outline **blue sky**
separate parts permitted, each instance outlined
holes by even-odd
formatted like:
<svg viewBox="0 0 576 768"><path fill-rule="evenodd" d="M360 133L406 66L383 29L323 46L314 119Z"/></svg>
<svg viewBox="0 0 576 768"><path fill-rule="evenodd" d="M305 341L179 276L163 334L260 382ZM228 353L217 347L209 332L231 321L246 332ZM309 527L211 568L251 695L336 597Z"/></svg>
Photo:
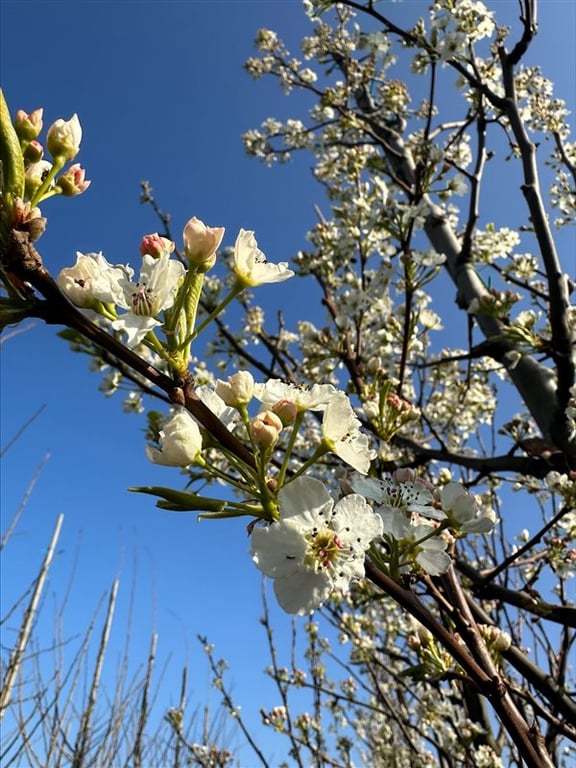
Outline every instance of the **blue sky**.
<svg viewBox="0 0 576 768"><path fill-rule="evenodd" d="M285 166L268 169L245 156L239 135L270 115L303 117L306 103L296 96L285 98L274 81L254 83L242 68L258 27L274 28L295 53L300 39L310 28L299 1L125 2L4 2L1 6L2 37L1 76L10 109L44 107L45 125L78 112L85 133L79 159L93 185L78 199L48 201L43 207L49 226L39 245L46 264L55 273L75 261L75 251L103 251L111 263L137 262L140 237L159 228L150 209L139 204L139 181L149 179L162 207L171 211L175 234L193 214L210 224L226 226L225 244L232 244L240 227L255 230L259 244L271 261L288 261L305 243L305 232L314 222L313 204L323 199L310 174L311 157L303 156ZM35 574L58 514L65 513L64 528L50 582L43 620L48 644L53 620L52 606L69 587L70 593L63 621L63 636L76 635L87 626L99 600L115 576L121 576L121 589L107 672L110 678L123 645L132 598L132 659L144 660L151 630L159 631L159 659L170 657L164 706L176 704L181 663L191 664L192 692L202 703L208 694L206 669L194 637L205 633L229 662L239 700L252 723L259 723L258 707L277 704L259 676L264 664L259 575L248 559L245 523L196 521L193 517L157 511L151 498L126 493L128 485L181 484L175 470L151 466L144 456L143 419L122 415L120 398L105 400L97 391L98 378L88 372L85 358L71 354L53 329L37 323L33 329L3 345L1 356L3 446L41 405L47 406L5 458L2 471L2 515L5 529L43 455L51 453L3 560L3 608L21 593ZM557 82L557 93L574 106L575 76L573 45L576 5L570 0L548 0L540 5L541 33L528 60L544 64L544 73ZM287 284L263 288L259 297L270 314L278 307L290 314L301 310L301 294ZM505 204L509 193L494 191L490 218L511 227L521 214ZM389 14L400 22L424 12L419 1L390 5ZM515 21L517 2L504 0L490 4L511 24ZM275 611L279 636L288 636L289 619Z"/></svg>

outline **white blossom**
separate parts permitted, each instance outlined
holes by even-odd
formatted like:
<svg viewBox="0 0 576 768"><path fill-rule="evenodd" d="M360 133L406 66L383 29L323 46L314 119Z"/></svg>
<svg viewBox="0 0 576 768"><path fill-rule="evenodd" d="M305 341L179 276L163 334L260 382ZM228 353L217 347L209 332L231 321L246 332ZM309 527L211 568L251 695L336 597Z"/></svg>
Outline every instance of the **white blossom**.
<svg viewBox="0 0 576 768"><path fill-rule="evenodd" d="M333 589L346 589L350 580L364 577L364 555L370 544L382 531L382 522L362 497L354 494L345 497L335 504L322 482L312 478L300 477L281 489L279 495L280 521L253 530L251 537L251 549L254 562L261 571L274 580L274 590L279 603L286 612L304 615L312 612L323 604Z"/></svg>
<svg viewBox="0 0 576 768"><path fill-rule="evenodd" d="M100 296L107 294L111 280L117 281L126 274L126 268L124 267L110 265L101 253L94 253L84 254L76 252L76 265L62 269L57 278L57 282L60 288L77 307L86 308L92 307Z"/></svg>
<svg viewBox="0 0 576 768"><path fill-rule="evenodd" d="M229 377L227 381L219 380L216 383L216 393L224 402L228 406L235 407L248 404L252 398L254 387L254 380L252 374L247 371L239 371Z"/></svg>
<svg viewBox="0 0 576 768"><path fill-rule="evenodd" d="M361 423L355 414L346 393L338 392L330 401L325 409L321 426L323 441L330 451L334 453L345 462L362 474L367 474L371 461L377 456L376 451L370 448L370 438L359 430Z"/></svg>
<svg viewBox="0 0 576 768"><path fill-rule="evenodd" d="M407 519L419 515L438 520L445 517L444 513L434 508L433 488L427 483L419 478L414 470L404 469L395 471L391 478L364 478L354 474L350 480L350 484L354 491L376 502L379 506L381 511L399 510Z"/></svg>
<svg viewBox="0 0 576 768"><path fill-rule="evenodd" d="M141 272L138 282L132 282L133 270L127 267L120 273L107 272L108 284L97 296L100 300L114 304L128 311L112 323L112 327L127 334L127 344L131 347L137 346L150 330L163 324L155 317L162 311L168 309L173 305L179 285L185 271L184 266L178 261L169 257L168 253L164 253L156 258L148 254L143 256Z"/></svg>
<svg viewBox="0 0 576 768"><path fill-rule="evenodd" d="M311 388L301 387L286 383L278 379L271 379L262 384L254 384L254 397L261 401L264 407L270 408L282 401L287 401L295 404L299 412L303 412L307 410L324 410L328 404L337 393L337 389L331 384L314 384Z"/></svg>
<svg viewBox="0 0 576 768"><path fill-rule="evenodd" d="M376 510L381 516L383 523L383 536L391 538L400 543L405 554L403 559L399 564L403 570L414 561L430 575L439 575L446 572L451 564L451 559L446 550L449 542L441 535L430 535L433 529L432 524L422 524L414 525L399 509L382 506Z"/></svg>
<svg viewBox="0 0 576 768"><path fill-rule="evenodd" d="M160 449L146 445L146 452L149 459L154 463L169 466L184 467L196 461L202 449L202 438L199 426L186 409L178 408L165 423L163 429L160 433Z"/></svg>
<svg viewBox="0 0 576 768"><path fill-rule="evenodd" d="M489 533L493 530L496 520L494 510L488 510L482 515L475 497L458 483L450 483L441 489L440 494L442 509L450 523L450 527L464 533Z"/></svg>
<svg viewBox="0 0 576 768"><path fill-rule="evenodd" d="M278 264L268 263L264 254L258 249L256 240L253 232L241 229L235 243L234 252L233 268L239 281L246 286L255 286L267 283L281 282L293 276L294 272L288 268L288 264L284 261Z"/></svg>

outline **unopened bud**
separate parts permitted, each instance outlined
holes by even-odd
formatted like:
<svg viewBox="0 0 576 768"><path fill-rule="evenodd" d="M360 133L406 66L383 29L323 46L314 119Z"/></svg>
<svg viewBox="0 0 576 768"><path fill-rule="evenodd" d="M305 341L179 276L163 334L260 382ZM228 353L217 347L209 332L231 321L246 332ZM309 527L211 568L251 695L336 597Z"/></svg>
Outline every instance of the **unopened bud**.
<svg viewBox="0 0 576 768"><path fill-rule="evenodd" d="M263 411L253 418L250 425L250 434L253 441L257 446L263 449L267 449L271 447L276 443L283 428L282 423L278 416L271 411Z"/></svg>
<svg viewBox="0 0 576 768"><path fill-rule="evenodd" d="M228 406L236 408L245 405L251 401L253 395L254 385L254 380L251 374L247 371L241 371L229 377L227 382L218 380L216 384L216 393Z"/></svg>
<svg viewBox="0 0 576 768"><path fill-rule="evenodd" d="M16 133L20 139L27 141L31 141L37 138L41 132L43 125L43 109L39 108L28 114L23 110L18 110L15 117L14 126Z"/></svg>
<svg viewBox="0 0 576 768"><path fill-rule="evenodd" d="M275 404L272 409L275 414L279 417L284 427L289 426L294 423L298 412L298 407L294 402L287 400L281 400Z"/></svg>
<svg viewBox="0 0 576 768"><path fill-rule="evenodd" d="M74 164L63 173L55 182L55 186L60 189L63 196L75 196L84 192L91 184L91 180L85 180L85 170L78 164Z"/></svg>
<svg viewBox="0 0 576 768"><path fill-rule="evenodd" d="M149 255L155 258L159 258L164 253L172 253L175 249L175 243L167 238L162 237L157 232L143 237L140 246L140 252L142 256Z"/></svg>
<svg viewBox="0 0 576 768"><path fill-rule="evenodd" d="M56 120L49 129L47 135L47 148L53 158L65 162L72 160L79 152L82 135L82 129L78 118L75 113L67 122L62 119Z"/></svg>
<svg viewBox="0 0 576 768"><path fill-rule="evenodd" d="M186 256L190 264L194 265L201 268L204 267L203 271L207 271L206 267L215 265L215 253L222 241L225 230L223 227L208 227L196 217L192 217L185 226L183 233L183 238Z"/></svg>
<svg viewBox="0 0 576 768"><path fill-rule="evenodd" d="M40 161L42 158L44 153L44 149L42 145L37 140L32 140L26 147L23 154L24 159L26 164L33 164Z"/></svg>

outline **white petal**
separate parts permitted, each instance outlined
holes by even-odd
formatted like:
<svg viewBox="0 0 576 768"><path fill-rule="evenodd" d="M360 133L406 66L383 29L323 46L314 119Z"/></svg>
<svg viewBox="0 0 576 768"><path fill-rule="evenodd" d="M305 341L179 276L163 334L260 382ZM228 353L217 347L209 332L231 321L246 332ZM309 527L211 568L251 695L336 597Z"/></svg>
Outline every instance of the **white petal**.
<svg viewBox="0 0 576 768"><path fill-rule="evenodd" d="M367 474L370 468L372 458L375 458L375 453L370 449L358 449L354 444L345 441L341 441L334 444L333 452L346 463L358 472L362 474Z"/></svg>
<svg viewBox="0 0 576 768"><path fill-rule="evenodd" d="M473 533L477 534L484 533L490 533L494 528L494 520L487 516L479 516L472 520L464 523L460 530L466 533Z"/></svg>
<svg viewBox="0 0 576 768"><path fill-rule="evenodd" d="M430 546L418 553L416 557L416 560L429 575L439 575L446 572L449 568L452 562L450 556L442 549L435 551ZM437 542L440 544L443 542Z"/></svg>
<svg viewBox="0 0 576 768"><path fill-rule="evenodd" d="M254 384L254 396L267 406L273 406L284 399L295 404L299 411L312 410L324 410L328 403L337 392L336 388L330 384L315 384L309 389L292 385L277 379L271 379L264 383Z"/></svg>
<svg viewBox="0 0 576 768"><path fill-rule="evenodd" d="M349 480L350 485L355 492L365 497L374 501L380 505L387 496L388 486L388 482L375 478L368 478L361 475L355 474Z"/></svg>
<svg viewBox="0 0 576 768"><path fill-rule="evenodd" d="M375 513L363 497L356 494L352 494L340 499L335 508L331 526L345 543L353 543L356 549L367 549L371 541L383 534L383 522L381 517Z"/></svg>
<svg viewBox="0 0 576 768"><path fill-rule="evenodd" d="M299 477L282 488L279 493L279 505L283 520L296 518L314 524L317 517L321 514L326 521L334 504L333 500L322 482L316 479L308 477Z"/></svg>
<svg viewBox="0 0 576 768"><path fill-rule="evenodd" d="M151 317L142 315L136 315L130 312L128 312L110 324L114 329L126 333L127 337L126 343L130 348L134 348L143 340L147 333L155 327L160 326L160 322Z"/></svg>
<svg viewBox="0 0 576 768"><path fill-rule="evenodd" d="M338 392L330 401L324 413L322 424L322 434L327 443L331 444L338 442L353 429L360 427L360 422L355 415L349 400L345 393Z"/></svg>
<svg viewBox="0 0 576 768"><path fill-rule="evenodd" d="M274 578L291 576L304 568L304 559L306 552L306 541L299 529L288 521L282 521L263 527L255 527L251 535L251 549L253 560L257 566L265 575Z"/></svg>
<svg viewBox="0 0 576 768"><path fill-rule="evenodd" d="M281 282L293 276L294 272L288 268L287 263L273 264L267 263L265 255L258 249L256 240L254 236L254 232L241 229L235 243L233 268L240 281L248 286L255 286L265 283Z"/></svg>
<svg viewBox="0 0 576 768"><path fill-rule="evenodd" d="M274 591L279 604L288 614L306 615L311 613L322 605L328 598L333 588L333 582L327 574L310 572L300 572L288 578L279 578L274 581Z"/></svg>
<svg viewBox="0 0 576 768"><path fill-rule="evenodd" d="M160 257L155 258L147 254L143 258L143 266L141 272L141 282L146 283L149 289L157 293L159 306L163 309L167 309L171 308L174 302L180 278L184 275L185 269L184 265L175 259L171 259L167 253L163 253Z"/></svg>
<svg viewBox="0 0 576 768"><path fill-rule="evenodd" d="M464 488L459 483L451 482L442 488L440 494L442 506L444 509L449 510L453 509L455 504L464 496L468 495Z"/></svg>

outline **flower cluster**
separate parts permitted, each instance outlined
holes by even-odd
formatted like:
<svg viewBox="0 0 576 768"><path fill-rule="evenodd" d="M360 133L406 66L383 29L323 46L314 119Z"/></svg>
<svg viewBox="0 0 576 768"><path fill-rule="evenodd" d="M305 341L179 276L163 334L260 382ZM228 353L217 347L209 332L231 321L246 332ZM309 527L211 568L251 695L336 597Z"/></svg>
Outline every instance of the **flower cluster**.
<svg viewBox="0 0 576 768"><path fill-rule="evenodd" d="M447 551L454 538L470 534L491 533L497 520L492 510L482 510L475 497L468 492L458 483L451 482L438 489L417 476L413 469L396 470L390 478L380 480L353 475L348 482L352 490L375 502L375 510L382 518L384 539L387 544L387 552L382 554L383 563L392 574L396 575L416 568L432 575L438 575L447 571L451 564L451 558Z"/></svg>
<svg viewBox="0 0 576 768"><path fill-rule="evenodd" d="M20 142L25 170L25 192L22 197L33 206L54 195L73 196L79 195L88 189L91 182L85 179L85 170L78 164L73 164L63 171L64 166L75 158L79 151L82 137L82 129L78 117L75 113L69 120L58 119L49 127L46 137L46 149L52 160L43 159L45 148L38 140L43 127L43 109L38 109L28 114L23 109L17 112L13 125Z"/></svg>
<svg viewBox="0 0 576 768"><path fill-rule="evenodd" d="M179 350L188 345L199 330L194 327L202 277L215 264L217 251L224 234L224 227L210 228L194 216L186 225L183 232L184 251L188 264L170 256L176 248L173 242L156 234L144 236L141 246L142 262L138 279L130 265L110 265L102 254L77 254L76 266L62 269L57 279L60 288L76 306L95 312L110 322L110 328L126 336L127 345L134 348L145 342L162 356L162 349L153 330L161 328L168 340L172 342L171 355L165 355L163 359L184 371L189 360L189 354L174 355L174 350ZM236 281L231 293L216 309L210 319L217 314L245 287L284 281L294 275L286 263L274 264L268 263L265 256L258 248L254 233L241 230L235 244L233 265Z"/></svg>

